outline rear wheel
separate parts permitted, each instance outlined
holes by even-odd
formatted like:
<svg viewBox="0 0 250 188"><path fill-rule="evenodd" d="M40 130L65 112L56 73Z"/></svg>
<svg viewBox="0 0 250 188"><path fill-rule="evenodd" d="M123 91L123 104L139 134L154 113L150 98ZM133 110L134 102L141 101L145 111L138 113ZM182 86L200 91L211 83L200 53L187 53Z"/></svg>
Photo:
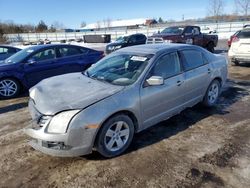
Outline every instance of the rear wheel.
<svg viewBox="0 0 250 188"><path fill-rule="evenodd" d="M133 138L134 132L134 126L133 121L126 115L120 114L110 118L103 126L100 131L97 137L96 144L96 148L99 153L105 157L109 157L108 158L117 156L123 153L129 146Z"/></svg>
<svg viewBox="0 0 250 188"><path fill-rule="evenodd" d="M235 60L231 60L232 63L237 66L239 65L239 61Z"/></svg>
<svg viewBox="0 0 250 188"><path fill-rule="evenodd" d="M212 53L214 53L215 49L214 51L214 43L213 42L209 42L207 46L207 50L211 52Z"/></svg>
<svg viewBox="0 0 250 188"><path fill-rule="evenodd" d="M3 99L7 99L12 98L18 96L18 95L20 92L21 87L20 86L19 82L17 80L10 78L5 78L0 80L0 98Z"/></svg>
<svg viewBox="0 0 250 188"><path fill-rule="evenodd" d="M217 80L213 80L209 86L207 90L206 94L203 100L203 104L206 106L210 107L216 104L217 101L219 96L220 90L220 86L221 88L220 82Z"/></svg>

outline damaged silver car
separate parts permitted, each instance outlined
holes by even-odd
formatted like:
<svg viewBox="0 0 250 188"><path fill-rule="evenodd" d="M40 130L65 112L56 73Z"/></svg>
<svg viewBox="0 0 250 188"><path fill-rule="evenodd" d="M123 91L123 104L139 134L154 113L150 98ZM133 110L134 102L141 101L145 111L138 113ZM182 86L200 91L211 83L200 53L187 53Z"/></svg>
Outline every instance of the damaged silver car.
<svg viewBox="0 0 250 188"><path fill-rule="evenodd" d="M24 130L33 139L30 143L32 147L46 154L57 156L79 156L90 153L95 149L102 155L106 157L113 157L121 154L128 148L132 141L134 134L171 117L179 113L187 107L191 107L200 102L208 106L216 104L220 91L226 80L227 76L227 60L222 56L213 54L199 47L185 44L160 44L156 45L143 45L125 48L117 51L99 61L83 73L72 73L45 79L30 89L29 109L34 122Z"/></svg>

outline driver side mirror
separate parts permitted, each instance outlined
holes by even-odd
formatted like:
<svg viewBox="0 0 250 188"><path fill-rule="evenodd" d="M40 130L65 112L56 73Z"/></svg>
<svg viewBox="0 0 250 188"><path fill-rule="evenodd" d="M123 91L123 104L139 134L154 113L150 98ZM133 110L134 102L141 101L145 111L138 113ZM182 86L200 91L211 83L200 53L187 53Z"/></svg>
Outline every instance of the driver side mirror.
<svg viewBox="0 0 250 188"><path fill-rule="evenodd" d="M32 65L36 63L35 59L29 59L27 63L28 65Z"/></svg>
<svg viewBox="0 0 250 188"><path fill-rule="evenodd" d="M146 83L150 86L154 86L163 85L164 84L164 80L163 77L159 76L151 76L150 78L146 80Z"/></svg>

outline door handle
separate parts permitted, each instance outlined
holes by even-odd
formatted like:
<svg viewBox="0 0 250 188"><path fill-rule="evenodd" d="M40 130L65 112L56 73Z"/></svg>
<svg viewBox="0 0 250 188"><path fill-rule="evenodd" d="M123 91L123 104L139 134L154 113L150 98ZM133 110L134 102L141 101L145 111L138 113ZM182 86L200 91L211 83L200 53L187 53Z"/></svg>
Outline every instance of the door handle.
<svg viewBox="0 0 250 188"><path fill-rule="evenodd" d="M209 75L211 73L211 69L209 67L208 72Z"/></svg>
<svg viewBox="0 0 250 188"><path fill-rule="evenodd" d="M177 86L181 86L184 82L185 81L179 81L181 80L177 81Z"/></svg>

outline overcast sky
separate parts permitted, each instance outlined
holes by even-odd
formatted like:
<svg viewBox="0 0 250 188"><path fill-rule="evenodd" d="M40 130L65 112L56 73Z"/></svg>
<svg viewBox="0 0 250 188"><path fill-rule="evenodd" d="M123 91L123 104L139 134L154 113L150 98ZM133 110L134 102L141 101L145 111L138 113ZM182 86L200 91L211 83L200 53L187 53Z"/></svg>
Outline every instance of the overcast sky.
<svg viewBox="0 0 250 188"><path fill-rule="evenodd" d="M56 21L64 24L68 28L78 28L83 20L88 24L106 19L116 20L117 19L146 18L157 18L161 17L165 20L175 19L176 20L181 20L184 14L185 19L192 18L201 18L206 16L208 12L207 10L209 0L0 0L0 21L12 20L16 23L26 24L24 23L36 24L41 20L45 21L45 23L49 25ZM232 13L234 10L234 5L233 0L224 0L226 5L224 9L224 13Z"/></svg>

